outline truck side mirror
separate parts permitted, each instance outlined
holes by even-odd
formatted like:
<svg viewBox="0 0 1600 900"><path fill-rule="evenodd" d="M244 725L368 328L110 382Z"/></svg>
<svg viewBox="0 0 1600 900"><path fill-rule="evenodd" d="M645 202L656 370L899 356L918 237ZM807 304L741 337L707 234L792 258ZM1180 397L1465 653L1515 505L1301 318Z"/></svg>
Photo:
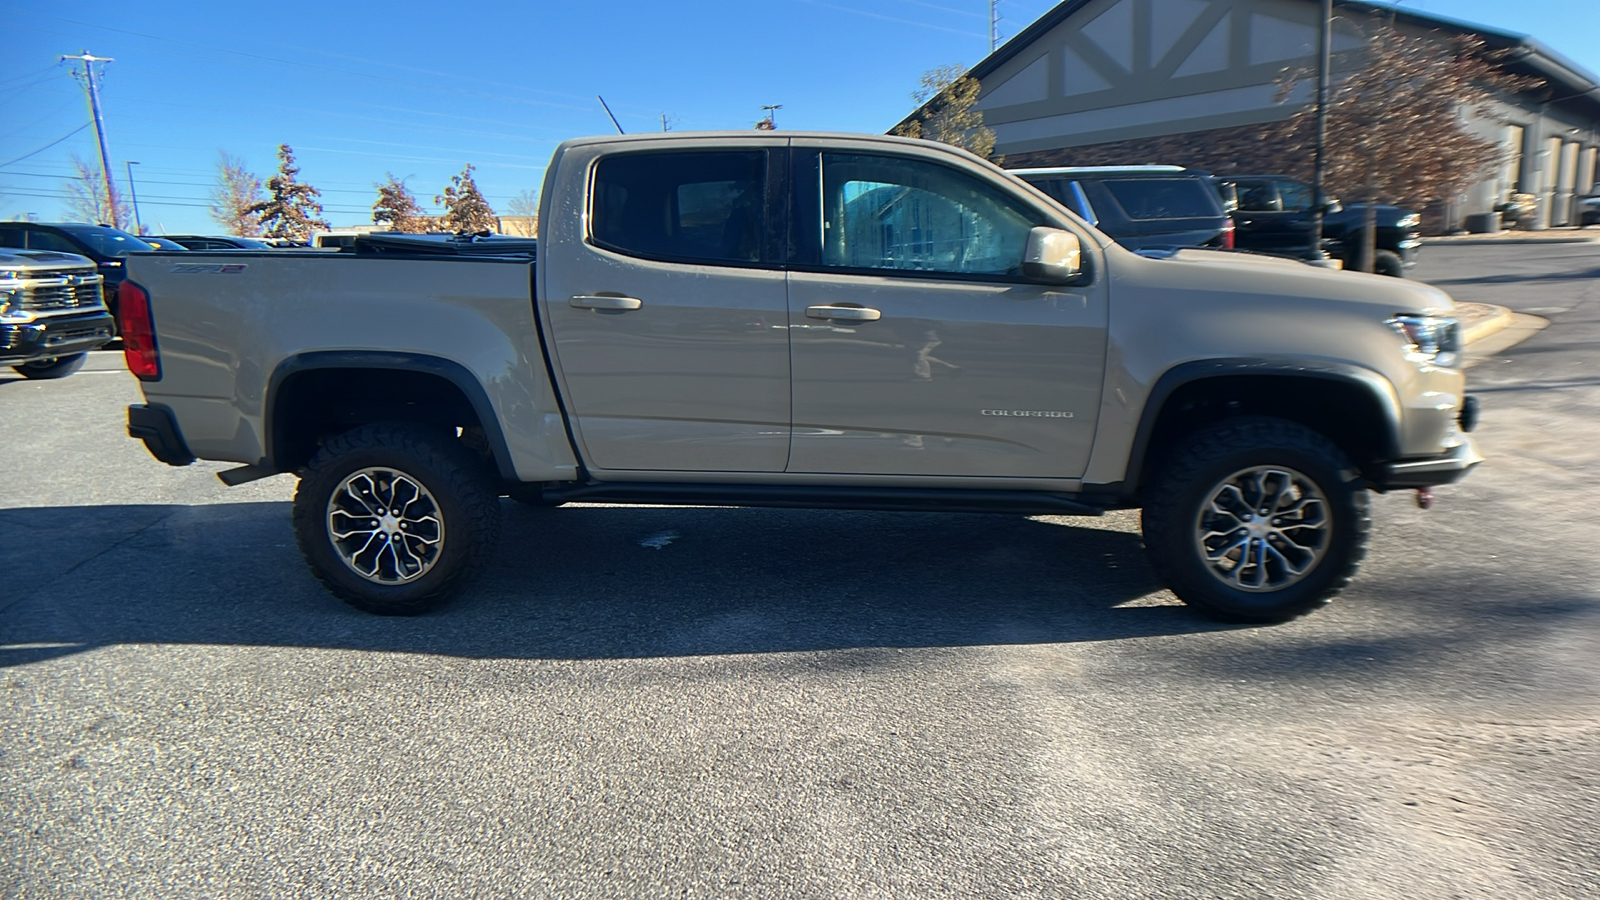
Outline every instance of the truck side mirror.
<svg viewBox="0 0 1600 900"><path fill-rule="evenodd" d="M1022 267L1023 275L1033 281L1049 284L1066 284L1081 274L1081 242L1076 234L1062 229L1040 226L1031 229L1028 236Z"/></svg>
<svg viewBox="0 0 1600 900"><path fill-rule="evenodd" d="M1323 212L1328 215L1337 214L1343 211L1343 206L1337 197L1329 197L1323 205Z"/></svg>

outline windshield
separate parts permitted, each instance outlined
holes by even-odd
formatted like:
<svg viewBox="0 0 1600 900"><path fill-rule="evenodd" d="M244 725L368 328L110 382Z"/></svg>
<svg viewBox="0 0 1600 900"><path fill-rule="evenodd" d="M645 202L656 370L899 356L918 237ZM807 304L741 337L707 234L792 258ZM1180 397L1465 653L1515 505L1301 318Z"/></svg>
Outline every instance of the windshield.
<svg viewBox="0 0 1600 900"><path fill-rule="evenodd" d="M116 228L84 225L85 226L65 226L60 229L104 256L122 256L130 252L142 252L152 250L151 244Z"/></svg>

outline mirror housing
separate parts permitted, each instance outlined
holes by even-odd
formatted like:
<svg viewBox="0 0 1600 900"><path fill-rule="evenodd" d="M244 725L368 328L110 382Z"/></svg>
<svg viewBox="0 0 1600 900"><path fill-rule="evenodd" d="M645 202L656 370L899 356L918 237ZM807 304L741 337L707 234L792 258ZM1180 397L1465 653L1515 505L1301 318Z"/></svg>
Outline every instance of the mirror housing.
<svg viewBox="0 0 1600 900"><path fill-rule="evenodd" d="M1033 281L1049 284L1067 284L1082 273L1081 244L1078 235L1065 230L1042 226L1031 228L1028 236L1022 267L1023 275Z"/></svg>

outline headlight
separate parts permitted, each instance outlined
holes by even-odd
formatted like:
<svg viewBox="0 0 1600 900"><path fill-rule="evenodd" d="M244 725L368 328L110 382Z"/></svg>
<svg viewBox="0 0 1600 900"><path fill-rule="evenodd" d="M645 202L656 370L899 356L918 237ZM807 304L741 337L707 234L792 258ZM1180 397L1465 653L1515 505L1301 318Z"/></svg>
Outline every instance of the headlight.
<svg viewBox="0 0 1600 900"><path fill-rule="evenodd" d="M1408 346L1408 352L1419 362L1453 369L1459 364L1462 350L1459 321L1453 318L1425 316L1410 314L1399 314L1387 321L1401 336Z"/></svg>
<svg viewBox="0 0 1600 900"><path fill-rule="evenodd" d="M1397 222L1397 227L1403 229L1412 229L1420 227L1420 215L1414 213L1401 217Z"/></svg>

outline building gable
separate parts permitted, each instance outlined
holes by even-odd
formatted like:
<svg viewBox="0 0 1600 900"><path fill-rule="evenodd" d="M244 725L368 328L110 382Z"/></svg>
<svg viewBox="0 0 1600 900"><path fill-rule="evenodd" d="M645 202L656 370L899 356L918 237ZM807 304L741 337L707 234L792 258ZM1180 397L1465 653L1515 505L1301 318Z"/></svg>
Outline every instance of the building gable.
<svg viewBox="0 0 1600 900"><path fill-rule="evenodd" d="M1317 35L1316 7L1301 0L1070 0L1058 7L1047 27L1028 37L1026 46L980 77L984 88L977 107L996 134L998 154L1092 144L1194 130L1259 123L1285 118L1311 98L1304 89L1279 103L1276 81L1286 68L1312 65ZM1363 41L1353 25L1344 24L1335 31L1335 53L1341 57L1358 54Z"/></svg>

